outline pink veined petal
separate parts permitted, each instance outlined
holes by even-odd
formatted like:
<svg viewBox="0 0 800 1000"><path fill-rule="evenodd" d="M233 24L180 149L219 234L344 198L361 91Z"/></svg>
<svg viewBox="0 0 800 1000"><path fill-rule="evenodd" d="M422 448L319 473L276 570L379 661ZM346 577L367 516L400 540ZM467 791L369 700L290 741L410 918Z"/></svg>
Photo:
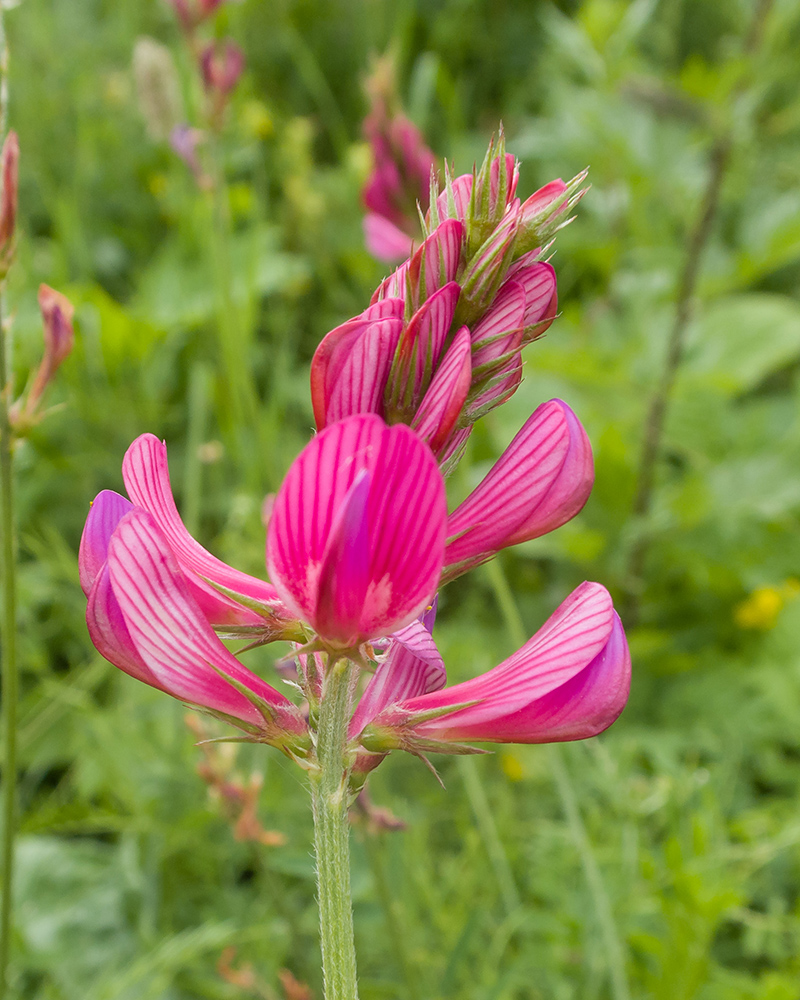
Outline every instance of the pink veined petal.
<svg viewBox="0 0 800 1000"><path fill-rule="evenodd" d="M434 593L440 575L443 546L444 485L430 450L404 425L387 426L374 415L358 415L331 425L313 439L293 464L276 499L269 530L268 568L283 599L304 620L316 626L320 572L326 549L345 497L362 470L369 472L370 482L367 516L370 549L369 582L358 627L361 640L389 634L412 620Z"/></svg>
<svg viewBox="0 0 800 1000"><path fill-rule="evenodd" d="M552 400L538 407L482 482L453 513L448 520L448 543L445 560L446 566L474 565L501 548L537 537L564 523L579 511L588 497L594 479L590 445L581 425L570 409L561 400Z"/></svg>
<svg viewBox="0 0 800 1000"><path fill-rule="evenodd" d="M444 345L450 329L460 291L458 283L450 282L428 298L414 314L400 336L387 390L387 405L410 398L409 408L416 409L439 363Z"/></svg>
<svg viewBox="0 0 800 1000"><path fill-rule="evenodd" d="M245 624L259 624L264 619L223 595L202 578L206 578L231 590L276 608L280 612L276 591L270 584L230 567L207 551L189 534L180 517L172 495L167 460L166 445L151 434L143 434L130 445L123 462L123 478L130 497L136 505L150 512L158 523L176 557L187 575L195 597L200 603L207 618L216 624L234 622Z"/></svg>
<svg viewBox="0 0 800 1000"><path fill-rule="evenodd" d="M473 426L458 428L451 433L450 437L440 451L438 457L443 476L447 476L456 467L462 456L468 440L472 432Z"/></svg>
<svg viewBox="0 0 800 1000"><path fill-rule="evenodd" d="M362 316L358 316L344 323L330 331L319 344L312 359L310 375L312 402L314 414L318 429L322 429L327 424L327 412L330 396L348 356L371 321Z"/></svg>
<svg viewBox="0 0 800 1000"><path fill-rule="evenodd" d="M81 586L87 598L96 579L106 562L109 541L120 519L133 508L133 504L126 498L111 490L104 490L99 493L91 505L81 539L79 553L79 569Z"/></svg>
<svg viewBox="0 0 800 1000"><path fill-rule="evenodd" d="M412 251L414 239L387 218L376 213L369 213L364 218L363 223L365 242L368 252L380 262L392 264L397 263L408 257Z"/></svg>
<svg viewBox="0 0 800 1000"><path fill-rule="evenodd" d="M392 318L371 322L353 345L331 390L325 420L328 425L354 414L372 412L383 416L383 397L392 363L402 331L402 320Z"/></svg>
<svg viewBox="0 0 800 1000"><path fill-rule="evenodd" d="M438 289L455 279L461 259L461 253L464 235L464 223L455 219L448 219L441 223L405 263L380 285L372 297L371 305L387 297L404 297L409 293L414 311Z"/></svg>
<svg viewBox="0 0 800 1000"><path fill-rule="evenodd" d="M506 281L498 293L491 308L471 332L473 351L473 366L477 367L505 354L520 342L526 309L526 294L523 286L515 281Z"/></svg>
<svg viewBox="0 0 800 1000"><path fill-rule="evenodd" d="M451 212L450 198L446 189L437 197L437 208L441 221L450 218L456 218L463 222L466 218L472 191L473 178L471 174L465 174L457 177L452 181L452 191L455 213Z"/></svg>
<svg viewBox="0 0 800 1000"><path fill-rule="evenodd" d="M584 583L568 597L539 631L520 649L505 661L481 676L436 693L408 700L397 706L401 713L414 713L473 701L477 704L414 726L414 732L426 738L502 742L535 742L541 734L530 721L535 718L536 704L542 704L545 717L559 714L558 691L579 697L592 716L598 701L604 702L598 715L608 719L610 705L617 705L624 690L627 650L609 594L599 583ZM585 700L586 690L579 685L569 687L570 683L593 665L602 668L610 679L608 697L594 693L594 704ZM610 654L607 659L600 656L607 648ZM578 726L576 719L572 718L568 725Z"/></svg>
<svg viewBox="0 0 800 1000"><path fill-rule="evenodd" d="M367 513L370 485L370 473L363 469L356 478L342 502L324 552L319 574L317 604L315 614L316 624L323 635L346 646L352 646L359 641L359 625L369 582L370 550Z"/></svg>
<svg viewBox="0 0 800 1000"><path fill-rule="evenodd" d="M405 314L405 301L401 298L384 298L370 306L360 314L360 319L373 321L383 319L389 319L393 318L403 321Z"/></svg>
<svg viewBox="0 0 800 1000"><path fill-rule="evenodd" d="M429 388L416 412L411 426L422 439L426 441L435 455L442 448L454 428L470 390L472 378L471 345L469 328L461 327L436 372Z"/></svg>
<svg viewBox="0 0 800 1000"><path fill-rule="evenodd" d="M567 185L559 178L550 182L530 196L522 205L522 224L525 225L567 193ZM562 210L566 210L566 201Z"/></svg>
<svg viewBox="0 0 800 1000"><path fill-rule="evenodd" d="M241 665L216 636L193 597L166 538L151 515L145 511L134 510L123 518L110 542L108 564L111 585L133 644L142 661L164 690L180 700L217 711L259 727L265 722L256 707L217 672L217 667L271 705L291 711L293 707L284 696Z"/></svg>
<svg viewBox="0 0 800 1000"><path fill-rule="evenodd" d="M130 636L118 603L111 586L108 567L106 563L97 575L88 596L86 619L91 641L100 654L115 666L131 676L160 690L166 690L146 665L139 654Z"/></svg>
<svg viewBox="0 0 800 1000"><path fill-rule="evenodd" d="M490 210L493 215L499 196L501 163L505 170L506 178L506 206L514 200L519 177L519 166L514 155L507 153L503 159L499 158L494 159L491 165L490 176Z"/></svg>
<svg viewBox="0 0 800 1000"><path fill-rule="evenodd" d="M551 265L544 263L538 263L515 270L510 280L523 287L525 294L525 307L523 325L529 326L554 317L557 309L557 284L555 272Z"/></svg>
<svg viewBox="0 0 800 1000"><path fill-rule="evenodd" d="M395 635L388 657L377 669L360 700L349 726L349 734L352 739L379 713L389 706L410 698L440 690L446 682L446 672L443 662L430 632L435 618L435 602L428 612Z"/></svg>

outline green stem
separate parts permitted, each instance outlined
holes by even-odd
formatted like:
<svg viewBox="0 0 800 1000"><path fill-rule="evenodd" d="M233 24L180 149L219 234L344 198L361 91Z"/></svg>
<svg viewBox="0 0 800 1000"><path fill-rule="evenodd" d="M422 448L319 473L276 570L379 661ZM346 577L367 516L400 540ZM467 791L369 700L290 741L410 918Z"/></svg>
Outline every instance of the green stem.
<svg viewBox="0 0 800 1000"><path fill-rule="evenodd" d="M582 819L572 780L565 765L561 748L556 743L548 747L553 781L574 843L579 856L605 946L614 1000L629 1000L630 995L625 970L625 952L617 930L611 905L602 874L594 854L591 842ZM521 647L528 638L523 622L499 560L495 559L487 565L487 574L514 646Z"/></svg>
<svg viewBox="0 0 800 1000"><path fill-rule="evenodd" d="M199 533L201 508L202 464L199 453L206 431L209 406L209 387L211 375L207 365L203 361L195 362L190 375L189 388L187 437L183 490L183 519L187 529L191 535L196 537Z"/></svg>
<svg viewBox="0 0 800 1000"><path fill-rule="evenodd" d="M350 883L348 796L347 784L349 765L345 758L345 748L352 701L352 682L355 666L348 659L328 663L320 706L317 739L318 770L311 775L322 955L325 1000L358 1000L356 965Z"/></svg>

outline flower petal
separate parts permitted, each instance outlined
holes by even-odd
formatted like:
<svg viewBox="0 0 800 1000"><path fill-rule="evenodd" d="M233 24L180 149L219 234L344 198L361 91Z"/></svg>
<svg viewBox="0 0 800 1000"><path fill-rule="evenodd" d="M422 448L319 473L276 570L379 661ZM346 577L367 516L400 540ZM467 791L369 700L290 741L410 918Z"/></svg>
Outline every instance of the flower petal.
<svg viewBox="0 0 800 1000"><path fill-rule="evenodd" d="M410 236L388 219L376 213L369 213L364 217L363 226L366 246L369 253L378 260L384 263L392 264L400 262L410 255L413 245L413 240Z"/></svg>
<svg viewBox="0 0 800 1000"><path fill-rule="evenodd" d="M369 473L369 496L366 511L370 552L369 581L359 621L359 636L363 639L387 635L411 621L432 597L440 576L444 523L444 485L432 454L414 433L403 425L388 427L374 415L360 415L332 424L313 439L293 464L276 499L269 529L268 559L269 571L283 600L303 619L318 629L319 577L325 552L348 492L363 469Z"/></svg>
<svg viewBox="0 0 800 1000"><path fill-rule="evenodd" d="M166 538L152 516L144 510L134 510L122 519L109 544L108 566L111 585L133 645L142 661L163 689L175 697L225 714L260 728L264 726L264 718L253 703L217 672L222 671L267 703L291 717L295 710L284 696L241 665L216 636L193 597Z"/></svg>
<svg viewBox="0 0 800 1000"><path fill-rule="evenodd" d="M166 445L151 434L143 434L130 445L123 462L123 477L127 491L136 505L150 512L160 527L183 570L187 574L192 591L208 619L214 623L262 624L264 618L220 593L205 578L228 589L274 608L278 616L285 616L285 609L281 608L274 588L268 583L232 568L204 549L189 533L182 522L173 498L169 476Z"/></svg>
<svg viewBox="0 0 800 1000"><path fill-rule="evenodd" d="M423 440L427 442L435 455L443 447L455 426L471 387L472 371L470 332L467 327L462 327L458 332L434 376L430 386L414 416L411 426Z"/></svg>
<svg viewBox="0 0 800 1000"><path fill-rule="evenodd" d="M413 726L413 732L420 737L442 741L535 742L580 738L595 734L610 725L625 705L629 686L630 660L624 633L607 591L597 583L585 583L578 587L531 639L503 663L483 675L440 692L405 701L394 710L396 716L433 710L475 701L473 705ZM376 719L376 726L390 721L391 710L386 720Z"/></svg>
<svg viewBox="0 0 800 1000"><path fill-rule="evenodd" d="M448 519L448 543L445 561L447 567L457 567L459 572L488 558L499 549L537 537L556 528L577 514L588 498L593 481L591 449L585 432L570 408L560 400L552 400L537 408L486 477Z"/></svg>
<svg viewBox="0 0 800 1000"><path fill-rule="evenodd" d="M383 396L403 326L401 319L389 318L369 323L353 345L331 390L325 420L328 425L346 417L361 413L376 413L383 416Z"/></svg>
<svg viewBox="0 0 800 1000"><path fill-rule="evenodd" d="M94 583L106 562L109 541L120 520L133 508L133 504L126 498L111 490L104 490L99 493L91 505L81 538L79 553L79 570L81 587L88 598Z"/></svg>

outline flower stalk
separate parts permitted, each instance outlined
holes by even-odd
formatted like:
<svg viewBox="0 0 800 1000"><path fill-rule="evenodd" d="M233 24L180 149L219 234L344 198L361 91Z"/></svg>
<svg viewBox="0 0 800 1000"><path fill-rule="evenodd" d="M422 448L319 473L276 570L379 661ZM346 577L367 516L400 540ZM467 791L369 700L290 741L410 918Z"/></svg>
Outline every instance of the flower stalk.
<svg viewBox="0 0 800 1000"><path fill-rule="evenodd" d="M355 664L346 659L330 662L326 671L323 697L320 703L317 737L318 770L310 772L315 834L315 844L325 1000L358 1000L356 965L350 880L349 833L348 809L349 805L348 781L351 764L346 755L347 731L351 713Z"/></svg>

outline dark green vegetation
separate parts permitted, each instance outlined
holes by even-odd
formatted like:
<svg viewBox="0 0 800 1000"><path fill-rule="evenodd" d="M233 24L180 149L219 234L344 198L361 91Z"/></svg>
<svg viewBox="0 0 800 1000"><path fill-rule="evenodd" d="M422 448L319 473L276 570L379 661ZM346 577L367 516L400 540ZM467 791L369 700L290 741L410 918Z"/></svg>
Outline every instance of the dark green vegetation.
<svg viewBox="0 0 800 1000"><path fill-rule="evenodd" d="M315 345L330 328L363 308L384 271L362 249L358 190L368 165L359 132L368 55L395 44L409 110L439 155L468 170L502 117L510 149L523 160L521 194L590 165L592 189L556 246L562 316L527 353L526 380L514 399L479 426L453 492L477 478L538 403L557 394L575 408L594 444L598 482L584 513L568 526L501 559L528 635L583 578L607 583L626 612L635 666L631 705L603 738L561 748L508 748L470 764L442 761L443 792L419 762L396 754L371 777L372 797L408 822L405 832L354 833L354 890L363 1000L627 1000L797 1000L800 980L800 374L800 4L795 0L592 0L554 5L525 0L251 0L225 7L216 23L246 47L248 70L234 97L222 149L230 234L182 162L144 129L130 68L136 37L153 35L174 50L188 99L190 71L169 7L154 0L27 0L6 16L11 53L11 121L21 138L21 236L10 288L18 389L41 352L35 289L42 280L68 293L77 306L77 344L49 401L64 403L18 451L22 783L13 977L17 996L39 1000L215 1000L278 995L282 966L320 992L309 807L301 773L273 751L241 749L235 767L264 774L259 819L287 837L281 848L239 842L194 769L201 758L180 706L124 676L95 655L85 631L75 555L89 501L101 487L121 488L120 459L133 437L148 430L167 438L178 500L198 536L221 557L250 572L264 572L260 498L274 488L313 426L306 374ZM445 591L437 635L452 677L458 680L495 664L513 648L489 573L480 571ZM652 494L642 490L639 458L652 398L659 391L680 300L692 307L664 425ZM258 405L227 384L219 345L244 343ZM216 965L228 945L256 968L262 993L226 982ZM270 654L260 650L246 661L270 671Z"/></svg>

